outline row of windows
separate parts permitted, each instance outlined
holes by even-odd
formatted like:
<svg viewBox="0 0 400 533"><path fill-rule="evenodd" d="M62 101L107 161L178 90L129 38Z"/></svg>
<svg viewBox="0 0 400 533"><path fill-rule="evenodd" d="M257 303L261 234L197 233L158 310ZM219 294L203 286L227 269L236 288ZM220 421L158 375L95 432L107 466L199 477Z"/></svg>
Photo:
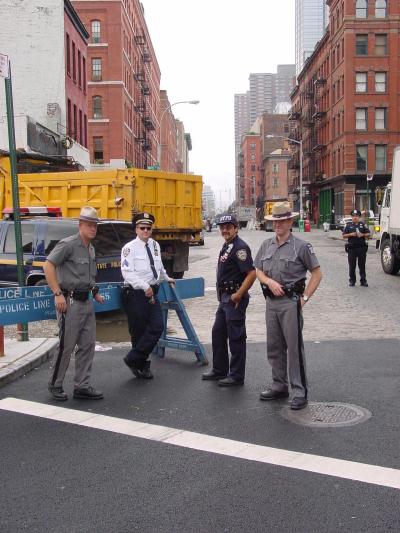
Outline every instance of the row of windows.
<svg viewBox="0 0 400 533"><path fill-rule="evenodd" d="M366 34L356 34L355 51L356 56L364 56L368 55L369 51L368 40L370 35ZM375 34L375 39L374 54L377 56L383 56L387 55L388 51L388 43L387 34Z"/></svg>
<svg viewBox="0 0 400 533"><path fill-rule="evenodd" d="M387 108L375 108L374 113L374 122L375 130L379 131L383 131L387 129ZM368 131L368 108L357 108L356 111L356 131Z"/></svg>
<svg viewBox="0 0 400 533"><path fill-rule="evenodd" d="M87 115L83 113L81 109L78 108L76 104L72 104L71 100L68 98L67 105L67 130L68 136L81 144L82 146L87 147Z"/></svg>
<svg viewBox="0 0 400 533"><path fill-rule="evenodd" d="M375 145L375 171L387 171L387 145ZM356 145L356 170L366 172L368 169L368 145Z"/></svg>
<svg viewBox="0 0 400 533"><path fill-rule="evenodd" d="M77 47L74 41L71 41L69 34L66 34L66 67L68 76L72 77L72 79L86 94L86 59L85 57Z"/></svg>
<svg viewBox="0 0 400 533"><path fill-rule="evenodd" d="M375 92L380 93L385 93L387 90L387 72L374 72L374 88ZM355 89L356 93L366 93L368 90L368 72L356 72L355 83Z"/></svg>
<svg viewBox="0 0 400 533"><path fill-rule="evenodd" d="M374 3L374 14L375 18L386 18L387 14L387 4L386 0L376 0ZM356 18L363 19L368 17L368 0L356 0Z"/></svg>

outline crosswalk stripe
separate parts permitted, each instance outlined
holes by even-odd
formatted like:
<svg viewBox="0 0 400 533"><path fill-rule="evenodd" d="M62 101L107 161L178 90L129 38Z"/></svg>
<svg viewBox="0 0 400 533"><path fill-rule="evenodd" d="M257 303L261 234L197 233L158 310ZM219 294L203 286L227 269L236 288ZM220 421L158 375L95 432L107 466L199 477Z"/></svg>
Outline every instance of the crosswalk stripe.
<svg viewBox="0 0 400 533"><path fill-rule="evenodd" d="M52 405L38 403L9 397L4 399L0 400L0 410L9 411L111 432L186 448L284 467L392 488L400 489L400 470L334 458L269 447L167 427L97 414L91 412L75 410Z"/></svg>

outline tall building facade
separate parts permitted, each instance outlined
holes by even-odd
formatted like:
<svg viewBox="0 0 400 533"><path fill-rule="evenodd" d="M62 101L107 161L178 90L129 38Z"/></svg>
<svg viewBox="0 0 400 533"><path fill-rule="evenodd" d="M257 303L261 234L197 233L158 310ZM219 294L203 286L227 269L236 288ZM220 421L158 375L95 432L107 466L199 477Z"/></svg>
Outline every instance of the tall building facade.
<svg viewBox="0 0 400 533"><path fill-rule="evenodd" d="M89 134L89 144L92 166L97 167L123 167L132 165L141 169L157 164L157 154L160 136L160 127L158 121L160 114L160 71L146 23L142 3L138 0L103 1L99 0L77 0L72 3L90 34L88 49L88 62Z"/></svg>
<svg viewBox="0 0 400 533"><path fill-rule="evenodd" d="M41 7L26 9L26 3L4 0L1 6L1 17L2 27L17 30L18 38L10 39L10 32L4 31L0 32L0 51L11 59L14 109L17 148L21 148L46 155L67 155L73 158L85 168L89 168L89 160L87 126L87 87L86 74L88 33L69 0L42 0ZM1 120L6 114L4 100L0 98L0 148L8 149L8 142L6 120Z"/></svg>
<svg viewBox="0 0 400 533"><path fill-rule="evenodd" d="M300 164L303 170L303 197L313 219L317 221L330 216L333 206L336 217L348 214L352 208L377 210L376 194L390 179L394 147L400 143L400 80L398 76L397 59L400 53L400 2L353 0L327 0L330 10L329 27L298 78L298 85L292 94L292 107L291 118L293 138L302 142L303 150L303 161L299 159L298 145L293 146L297 153L292 161L294 182L292 192L298 195Z"/></svg>
<svg viewBox="0 0 400 533"><path fill-rule="evenodd" d="M215 217L216 211L215 200L215 196L211 186L203 185L202 197L203 211L203 219L211 219Z"/></svg>
<svg viewBox="0 0 400 533"><path fill-rule="evenodd" d="M316 44L324 34L328 22L326 0L295 0L295 52L296 76L300 73L306 61L312 54Z"/></svg>
<svg viewBox="0 0 400 533"><path fill-rule="evenodd" d="M278 104L286 102L290 102L290 95L296 83L295 82L296 69L294 64L290 64L286 65L277 65L277 73L275 79L275 108Z"/></svg>
<svg viewBox="0 0 400 533"><path fill-rule="evenodd" d="M276 102L276 74L270 73L251 73L249 77L249 83L250 87L249 94L250 101L249 102L249 106L250 124L252 125L258 116L264 112L272 113Z"/></svg>
<svg viewBox="0 0 400 533"><path fill-rule="evenodd" d="M250 130L249 97L249 91L246 93L234 95L234 125L235 147L235 196L238 200L241 194L239 176L240 172L239 163L239 156L241 148L241 143L243 135Z"/></svg>

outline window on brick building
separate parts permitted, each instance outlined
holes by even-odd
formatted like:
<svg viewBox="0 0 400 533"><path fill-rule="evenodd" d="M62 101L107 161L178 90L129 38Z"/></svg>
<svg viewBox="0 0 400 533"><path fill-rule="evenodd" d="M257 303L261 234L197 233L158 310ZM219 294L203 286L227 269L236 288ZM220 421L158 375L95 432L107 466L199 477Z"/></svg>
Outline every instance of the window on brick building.
<svg viewBox="0 0 400 533"><path fill-rule="evenodd" d="M82 146L83 144L83 125L82 112L83 111L79 110L79 142Z"/></svg>
<svg viewBox="0 0 400 533"><path fill-rule="evenodd" d="M103 140L103 137L94 137L93 140L93 158L95 163L102 164L104 161Z"/></svg>
<svg viewBox="0 0 400 533"><path fill-rule="evenodd" d="M70 76L71 72L71 58L70 41L70 37L67 33L66 36L66 62L67 72Z"/></svg>
<svg viewBox="0 0 400 533"><path fill-rule="evenodd" d="M67 134L71 136L72 130L72 106L71 101L72 100L68 99L67 108Z"/></svg>
<svg viewBox="0 0 400 533"><path fill-rule="evenodd" d="M87 116L88 115L84 114L84 121L83 125L84 131L84 136L83 143L86 148L87 148Z"/></svg>
<svg viewBox="0 0 400 533"><path fill-rule="evenodd" d="M278 179L279 178L275 177L273 179L273 187L274 189L278 188Z"/></svg>
<svg viewBox="0 0 400 533"><path fill-rule="evenodd" d="M92 103L93 119L99 119L103 118L102 103L102 97L97 95L92 97Z"/></svg>
<svg viewBox="0 0 400 533"><path fill-rule="evenodd" d="M255 149L256 147L254 143L251 143L250 145L250 149Z"/></svg>
<svg viewBox="0 0 400 533"><path fill-rule="evenodd" d="M378 18L386 18L386 14L387 4L386 0L376 0L375 5L375 17Z"/></svg>
<svg viewBox="0 0 400 533"><path fill-rule="evenodd" d="M356 55L359 56L363 56L368 55L368 35L366 34L357 34L356 37Z"/></svg>
<svg viewBox="0 0 400 533"><path fill-rule="evenodd" d="M386 108L376 108L375 111L375 129L378 130L386 130Z"/></svg>
<svg viewBox="0 0 400 533"><path fill-rule="evenodd" d="M385 145L375 145L375 167L376 171L386 171L387 169L387 146Z"/></svg>
<svg viewBox="0 0 400 533"><path fill-rule="evenodd" d="M367 145L357 145L356 148L356 165L357 171L366 171L367 169L367 149L368 149Z"/></svg>
<svg viewBox="0 0 400 533"><path fill-rule="evenodd" d="M387 35L385 34L376 34L375 37L375 55L380 56L388 55L387 54Z"/></svg>
<svg viewBox="0 0 400 533"><path fill-rule="evenodd" d="M76 141L77 139L77 133L78 129L77 120L77 107L74 103L73 108L73 129L72 136Z"/></svg>
<svg viewBox="0 0 400 533"><path fill-rule="evenodd" d="M368 5L367 0L356 0L356 18L363 18L361 19L367 18Z"/></svg>
<svg viewBox="0 0 400 533"><path fill-rule="evenodd" d="M86 94L86 59L83 55L82 60L82 67L83 81L82 88L84 93Z"/></svg>
<svg viewBox="0 0 400 533"><path fill-rule="evenodd" d="M378 92L386 92L386 72L375 72L375 91Z"/></svg>
<svg viewBox="0 0 400 533"><path fill-rule="evenodd" d="M92 38L92 42L95 43L100 43L101 41L101 24L99 20L94 20L91 22Z"/></svg>
<svg viewBox="0 0 400 533"><path fill-rule="evenodd" d="M251 160L255 160L256 157L254 153L252 153L251 156Z"/></svg>
<svg viewBox="0 0 400 533"><path fill-rule="evenodd" d="M102 79L102 62L101 58L92 58L92 81L101 81Z"/></svg>
<svg viewBox="0 0 400 533"><path fill-rule="evenodd" d="M251 166L251 170L252 172L256 170L256 165L252 164Z"/></svg>
<svg viewBox="0 0 400 533"><path fill-rule="evenodd" d="M76 47L74 42L72 42L72 77L74 82L76 82Z"/></svg>
<svg viewBox="0 0 400 533"><path fill-rule="evenodd" d="M78 85L81 89L82 85L82 64L81 57L81 53L78 49Z"/></svg>
<svg viewBox="0 0 400 533"><path fill-rule="evenodd" d="M273 165L272 172L274 173L278 173L279 169L279 165L275 163Z"/></svg>
<svg viewBox="0 0 400 533"><path fill-rule="evenodd" d="M366 108L359 108L357 109L356 110L356 130L360 131L364 131L367 130L367 117L368 109Z"/></svg>
<svg viewBox="0 0 400 533"><path fill-rule="evenodd" d="M367 92L367 73L365 72L356 72L356 92L359 93L363 93Z"/></svg>

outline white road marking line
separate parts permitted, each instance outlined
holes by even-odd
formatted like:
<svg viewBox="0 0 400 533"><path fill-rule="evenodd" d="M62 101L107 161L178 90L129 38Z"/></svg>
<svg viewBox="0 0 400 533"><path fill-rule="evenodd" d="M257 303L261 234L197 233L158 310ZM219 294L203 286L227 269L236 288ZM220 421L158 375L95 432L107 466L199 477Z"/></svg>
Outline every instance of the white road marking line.
<svg viewBox="0 0 400 533"><path fill-rule="evenodd" d="M216 287L215 286L213 287L205 287L204 291L207 292L209 292L216 291Z"/></svg>
<svg viewBox="0 0 400 533"><path fill-rule="evenodd" d="M78 425L173 445L185 448L212 453L315 473L392 488L400 489L400 470L344 460L258 445L157 425L123 419L34 402L9 397L0 401L0 410L4 410Z"/></svg>

